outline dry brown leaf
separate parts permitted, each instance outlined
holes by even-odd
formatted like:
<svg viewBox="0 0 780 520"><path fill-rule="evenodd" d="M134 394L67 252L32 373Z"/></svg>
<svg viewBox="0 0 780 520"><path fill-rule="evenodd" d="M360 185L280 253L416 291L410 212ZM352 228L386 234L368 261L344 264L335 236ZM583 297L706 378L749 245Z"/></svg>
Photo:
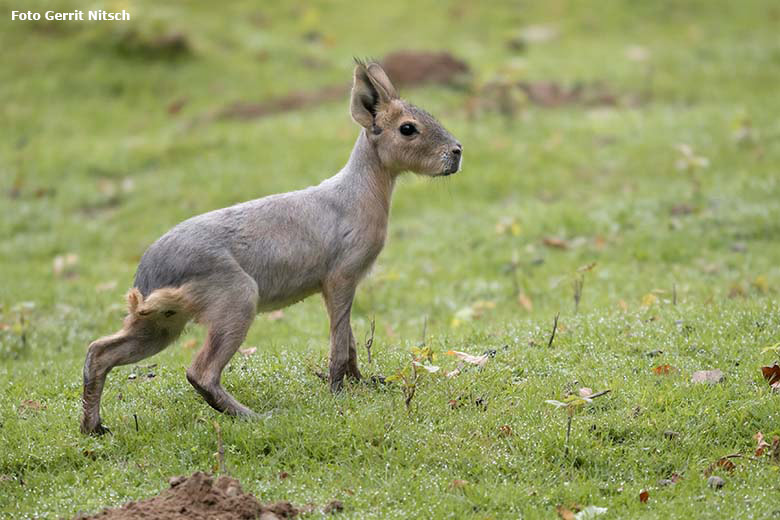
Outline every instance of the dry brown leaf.
<svg viewBox="0 0 780 520"><path fill-rule="evenodd" d="M780 365L777 363L771 366L765 366L761 367L762 374L772 388L776 391L780 391Z"/></svg>
<svg viewBox="0 0 780 520"><path fill-rule="evenodd" d="M22 407L30 410L37 411L45 409L45 405L44 405L38 401L26 399L21 402Z"/></svg>
<svg viewBox="0 0 780 520"><path fill-rule="evenodd" d="M780 436L775 435L773 438L770 454L770 458L772 463L776 464L780 464Z"/></svg>
<svg viewBox="0 0 780 520"><path fill-rule="evenodd" d="M452 355L463 361L467 363L473 364L481 367L485 365L489 358L489 354L484 354L479 356L475 356L467 353L451 350L447 351L447 355Z"/></svg>
<svg viewBox="0 0 780 520"><path fill-rule="evenodd" d="M705 476L710 476L714 471L718 469L722 469L728 472L732 472L736 466L729 458L741 456L736 454L723 457L719 459L706 468L704 472Z"/></svg>
<svg viewBox="0 0 780 520"><path fill-rule="evenodd" d="M543 240L543 244L549 247L554 248L561 249L565 250L569 248L569 243L564 239L557 237L544 237Z"/></svg>
<svg viewBox="0 0 780 520"><path fill-rule="evenodd" d="M505 436L509 436L513 435L513 431L511 427L510 426L505 424L499 427L499 431Z"/></svg>
<svg viewBox="0 0 780 520"><path fill-rule="evenodd" d="M721 370L715 369L717 370L707 370L697 371L692 374L691 381L693 383L703 383L716 384L722 382L725 378L725 376Z"/></svg>
<svg viewBox="0 0 780 520"><path fill-rule="evenodd" d="M575 513L569 509L562 505L558 505L556 508L557 513L562 520L575 520L576 518Z"/></svg>
<svg viewBox="0 0 780 520"><path fill-rule="evenodd" d="M757 458L763 455L765 449L770 447L770 444L765 441L763 433L759 431L752 437L756 440L757 444L756 450L755 450L754 454Z"/></svg>
<svg viewBox="0 0 780 520"><path fill-rule="evenodd" d="M452 481L451 487L455 489L461 489L465 488L468 484L468 480L456 479Z"/></svg>
<svg viewBox="0 0 780 520"><path fill-rule="evenodd" d="M342 502L336 499L332 499L323 509L323 513L327 514L331 514L343 511L344 507ZM287 516L289 515L285 515L285 517Z"/></svg>
<svg viewBox="0 0 780 520"><path fill-rule="evenodd" d="M649 492L646 490L642 490L639 495L639 499L641 503L647 503L649 498Z"/></svg>
<svg viewBox="0 0 780 520"><path fill-rule="evenodd" d="M668 375L678 370L676 368L668 364L663 364L665 365L660 365L653 368L652 370L655 375Z"/></svg>

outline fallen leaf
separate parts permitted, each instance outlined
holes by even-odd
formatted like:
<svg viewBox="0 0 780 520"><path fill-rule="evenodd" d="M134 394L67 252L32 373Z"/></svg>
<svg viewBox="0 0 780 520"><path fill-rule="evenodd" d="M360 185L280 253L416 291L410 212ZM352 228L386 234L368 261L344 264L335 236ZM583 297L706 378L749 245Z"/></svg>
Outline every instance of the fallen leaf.
<svg viewBox="0 0 780 520"><path fill-rule="evenodd" d="M21 402L22 407L30 410L37 411L42 410L40 409L45 409L45 405L44 405L38 401L26 399Z"/></svg>
<svg viewBox="0 0 780 520"><path fill-rule="evenodd" d="M479 356L475 356L467 353L451 350L447 351L447 355L452 355L463 361L467 363L473 364L481 367L485 365L488 360L490 356L487 353Z"/></svg>
<svg viewBox="0 0 780 520"><path fill-rule="evenodd" d="M509 436L513 435L513 431L511 427L510 426L505 424L499 427L499 431L505 436Z"/></svg>
<svg viewBox="0 0 780 520"><path fill-rule="evenodd" d="M697 371L692 374L691 381L693 383L703 383L716 384L722 382L725 378L725 376L721 370L718 369L714 370L707 370Z"/></svg>
<svg viewBox="0 0 780 520"><path fill-rule="evenodd" d="M557 513L562 520L575 520L576 518L574 512L562 505L558 505L556 508Z"/></svg>
<svg viewBox="0 0 780 520"><path fill-rule="evenodd" d="M776 464L780 464L780 436L775 435L773 438L772 445L770 453L770 458L772 463Z"/></svg>
<svg viewBox="0 0 780 520"><path fill-rule="evenodd" d="M730 459L731 457L739 455L735 455L729 456L722 457L716 461L706 468L704 472L705 476L709 476L716 470L720 468L728 472L732 472L736 466Z"/></svg>
<svg viewBox="0 0 780 520"><path fill-rule="evenodd" d="M174 115L180 112L183 107L187 104L188 100L186 97L182 97L175 100L168 104L167 109L168 114Z"/></svg>
<svg viewBox="0 0 780 520"><path fill-rule="evenodd" d="M284 480L288 478L289 477L289 473L285 471L281 471L278 476L280 480Z"/></svg>
<svg viewBox="0 0 780 520"><path fill-rule="evenodd" d="M655 375L668 375L678 370L676 368L668 364L663 364L665 365L660 365L653 368L652 370Z"/></svg>
<svg viewBox="0 0 780 520"><path fill-rule="evenodd" d="M458 408L459 404L458 400L454 399L452 399L448 401L448 404L452 410Z"/></svg>
<svg viewBox="0 0 780 520"><path fill-rule="evenodd" d="M246 357L253 355L257 351L257 347L249 347L247 348L239 349L239 352Z"/></svg>
<svg viewBox="0 0 780 520"><path fill-rule="evenodd" d="M553 248L562 249L564 250L569 248L569 245L567 241L561 238L557 237L544 237L543 240L543 244L549 247Z"/></svg>
<svg viewBox="0 0 780 520"><path fill-rule="evenodd" d="M283 310L276 310L271 312L267 315L268 322L269 321L276 321L280 320L284 317L284 313Z"/></svg>
<svg viewBox="0 0 780 520"><path fill-rule="evenodd" d="M461 489L465 488L468 484L468 480L456 479L452 481L451 487L455 489Z"/></svg>
<svg viewBox="0 0 780 520"><path fill-rule="evenodd" d="M646 490L642 490L639 495L639 499L641 503L647 503L649 498L649 492Z"/></svg>
<svg viewBox="0 0 780 520"><path fill-rule="evenodd" d="M762 372L763 376L767 381L774 391L780 391L780 365L776 363L771 366L765 366L761 367Z"/></svg>
<svg viewBox="0 0 780 520"><path fill-rule="evenodd" d="M759 431L755 434L753 438L757 441L757 447L754 453L754 456L759 457L763 454L765 449L770 447L770 444L765 441L764 438L763 433Z"/></svg>

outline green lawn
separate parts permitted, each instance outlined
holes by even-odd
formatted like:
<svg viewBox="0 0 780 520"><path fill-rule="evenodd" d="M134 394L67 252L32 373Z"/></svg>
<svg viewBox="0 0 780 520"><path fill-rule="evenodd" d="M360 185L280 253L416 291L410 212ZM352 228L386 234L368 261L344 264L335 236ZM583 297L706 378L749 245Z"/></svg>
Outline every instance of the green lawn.
<svg viewBox="0 0 780 520"><path fill-rule="evenodd" d="M132 11L128 24L0 21L0 461L0 516L60 518L153 495L166 486L167 477L215 468L215 420L222 426L228 471L260 499L323 504L336 497L345 503L344 518L555 518L558 504L607 507L601 518L773 518L780 514L780 469L765 456L752 460L756 432L780 436L780 394L773 393L759 371L779 356L763 349L780 342L780 94L780 6L773 1L539 2L363 2L358 6L326 1L273 5L247 1L170 3L136 0L107 4ZM241 422L219 415L204 403L183 377L204 331L193 325L175 345L141 365L116 368L109 377L101 415L114 434L90 439L78 433L82 364L89 341L118 329L135 268L144 249L170 227L189 216L267 194L305 187L333 174L344 164L358 131L348 114L348 99L252 121L216 121L206 116L236 100L252 101L349 81L353 56L379 56L403 48L449 50L469 63L474 72L467 90L433 86L405 91L406 98L430 111L464 144L464 172L441 181L406 177L396 189L387 247L358 292L353 314L354 333L361 342L376 317L373 365L359 349L364 374L392 375L411 363L411 351L425 341L441 371L423 376L407 411L401 386L350 385L336 397L314 373L327 364L327 319L318 296L285 310L280 320L259 316L245 343L258 351L235 357L224 377L227 388L256 411L275 411L265 422ZM619 98L618 106L539 107L516 95L516 116L467 108L497 78L603 86ZM612 391L576 413L566 453L566 412L547 404L583 387ZM447 350L496 354L481 368L445 378L458 364ZM722 490L708 488L705 470L719 457L740 452L734 471L715 470L726 481ZM144 47L162 34L183 36L189 51L173 57ZM690 383L694 370L722 369L726 380L716 385ZM74 2L38 2L40 11L90 8ZM556 313L561 317L552 347L547 344ZM675 473L683 478L671 487L657 484ZM583 282L578 310L573 298L576 281ZM674 366L669 375L655 375L654 366ZM0 0L3 14L21 6ZM679 146L689 145L694 157L686 161ZM525 34L525 47L507 44Z"/></svg>

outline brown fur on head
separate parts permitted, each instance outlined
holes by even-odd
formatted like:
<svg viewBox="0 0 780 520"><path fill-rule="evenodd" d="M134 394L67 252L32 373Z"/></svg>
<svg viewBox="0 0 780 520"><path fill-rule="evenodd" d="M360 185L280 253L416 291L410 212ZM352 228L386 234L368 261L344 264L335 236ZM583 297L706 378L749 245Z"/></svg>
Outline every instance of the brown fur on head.
<svg viewBox="0 0 780 520"><path fill-rule="evenodd" d="M430 176L447 175L457 172L460 168L463 147L433 116L400 98L390 80L380 65L357 61L351 99L351 115L356 122L365 128L366 135L374 147L384 168L394 172L410 171Z"/></svg>

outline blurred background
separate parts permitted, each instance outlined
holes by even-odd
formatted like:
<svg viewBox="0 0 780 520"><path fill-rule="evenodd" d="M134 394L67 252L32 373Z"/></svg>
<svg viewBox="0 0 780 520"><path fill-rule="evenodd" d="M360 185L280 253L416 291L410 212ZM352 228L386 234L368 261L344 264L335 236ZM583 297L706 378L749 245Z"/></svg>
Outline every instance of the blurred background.
<svg viewBox="0 0 780 520"><path fill-rule="evenodd" d="M469 1L363 2L358 6L342 2L158 2L139 0L90 5L66 1L26 3L24 8L38 11L100 8L131 12L126 22L2 22L0 181L2 279L0 297L7 325L34 306L41 334L53 334L65 319L74 338L63 347L77 359L85 343L117 321L140 254L163 232L189 216L267 194L301 188L333 175L345 162L359 130L347 113L353 55L382 61L406 98L432 112L465 146L463 173L436 182L407 175L395 192L389 244L356 300L356 323L380 313L390 339L418 333L423 321L444 335L464 324L504 323L564 310L637 308L668 298L707 300L769 294L778 281L778 164L780 49L777 34L780 6L772 1L543 2L503 1L481 4ZM315 299L289 311L272 335L283 344L313 341L321 350L326 323ZM3 12L21 8L13 2L1 1ZM88 309L93 318L76 317L78 309Z"/></svg>

